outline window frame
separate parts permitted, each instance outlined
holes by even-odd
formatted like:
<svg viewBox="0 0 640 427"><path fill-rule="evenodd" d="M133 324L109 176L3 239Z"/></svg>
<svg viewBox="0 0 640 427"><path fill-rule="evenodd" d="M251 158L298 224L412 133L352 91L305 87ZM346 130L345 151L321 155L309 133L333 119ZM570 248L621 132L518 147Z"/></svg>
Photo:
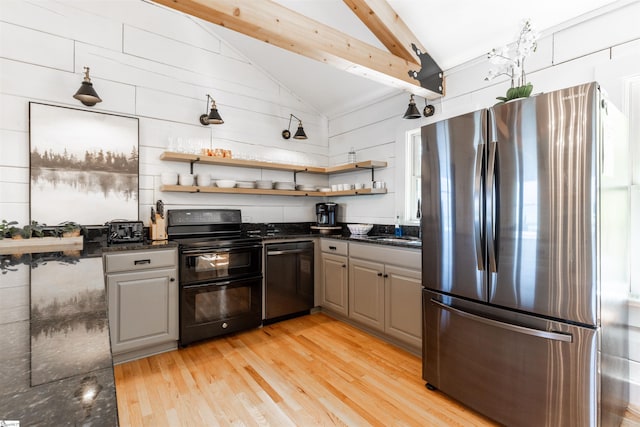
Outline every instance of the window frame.
<svg viewBox="0 0 640 427"><path fill-rule="evenodd" d="M405 147L405 171L404 175L405 181L404 202L404 223L410 225L420 225L420 220L417 215L417 200L421 198L421 127L406 132ZM418 169L418 173L416 175L416 169ZM416 149L418 152L416 155Z"/></svg>

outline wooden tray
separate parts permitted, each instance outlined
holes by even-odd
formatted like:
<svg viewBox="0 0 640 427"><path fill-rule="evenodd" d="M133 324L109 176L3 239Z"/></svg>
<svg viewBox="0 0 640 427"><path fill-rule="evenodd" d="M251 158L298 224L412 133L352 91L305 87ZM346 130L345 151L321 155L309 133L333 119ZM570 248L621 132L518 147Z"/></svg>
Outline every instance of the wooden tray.
<svg viewBox="0 0 640 427"><path fill-rule="evenodd" d="M0 241L0 254L29 253L52 252L66 250L79 250L83 249L84 236L68 237L63 238L55 237L42 237L44 238L33 237L29 239L10 239L5 238Z"/></svg>

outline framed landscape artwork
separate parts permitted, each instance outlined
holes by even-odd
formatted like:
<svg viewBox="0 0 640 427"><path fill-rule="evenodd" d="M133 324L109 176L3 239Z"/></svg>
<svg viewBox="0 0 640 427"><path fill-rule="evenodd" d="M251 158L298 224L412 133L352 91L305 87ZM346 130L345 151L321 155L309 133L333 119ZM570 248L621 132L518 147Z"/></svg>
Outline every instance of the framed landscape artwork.
<svg viewBox="0 0 640 427"><path fill-rule="evenodd" d="M138 220L139 167L138 150L139 123L137 118L29 102L30 159L30 219L51 226L66 221L71 221L85 225L101 225L115 219Z"/></svg>

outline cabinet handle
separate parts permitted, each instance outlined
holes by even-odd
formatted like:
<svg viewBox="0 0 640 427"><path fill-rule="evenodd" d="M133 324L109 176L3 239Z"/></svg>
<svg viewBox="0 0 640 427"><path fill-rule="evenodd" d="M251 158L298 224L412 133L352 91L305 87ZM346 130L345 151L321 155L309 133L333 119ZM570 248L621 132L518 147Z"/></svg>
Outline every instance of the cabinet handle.
<svg viewBox="0 0 640 427"><path fill-rule="evenodd" d="M335 246L329 246L329 249L332 250L337 250L337 247Z"/></svg>
<svg viewBox="0 0 640 427"><path fill-rule="evenodd" d="M345 268L346 268L346 264L343 264L342 267Z"/></svg>
<svg viewBox="0 0 640 427"><path fill-rule="evenodd" d="M134 265L149 264L151 263L151 260L149 259L144 259L140 260L136 260L134 261Z"/></svg>
<svg viewBox="0 0 640 427"><path fill-rule="evenodd" d="M378 272L377 275L378 277L382 277L384 275L382 273Z"/></svg>
<svg viewBox="0 0 640 427"><path fill-rule="evenodd" d="M389 277L388 274L384 274L383 276L384 278L388 278Z"/></svg>
<svg viewBox="0 0 640 427"><path fill-rule="evenodd" d="M172 277L170 278L170 282L175 282L176 279Z"/></svg>

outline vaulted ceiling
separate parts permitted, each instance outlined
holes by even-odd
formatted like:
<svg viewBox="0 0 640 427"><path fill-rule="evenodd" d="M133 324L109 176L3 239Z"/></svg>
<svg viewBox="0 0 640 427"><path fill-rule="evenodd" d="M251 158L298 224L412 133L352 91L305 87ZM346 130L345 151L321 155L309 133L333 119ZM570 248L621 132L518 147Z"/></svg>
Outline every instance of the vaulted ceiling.
<svg viewBox="0 0 640 427"><path fill-rule="evenodd" d="M530 18L540 33L621 0L537 0L528 2L509 0L451 0L447 1L417 0L153 0L157 2L219 25L219 35L321 114L331 117L363 103L370 102L403 90L431 99L441 96L433 81L426 88L408 75L407 71L419 71L422 64L409 45L413 42L421 52L425 52L444 73L443 90L446 96L446 71L465 62L484 55L493 48L514 41L523 19Z"/></svg>

